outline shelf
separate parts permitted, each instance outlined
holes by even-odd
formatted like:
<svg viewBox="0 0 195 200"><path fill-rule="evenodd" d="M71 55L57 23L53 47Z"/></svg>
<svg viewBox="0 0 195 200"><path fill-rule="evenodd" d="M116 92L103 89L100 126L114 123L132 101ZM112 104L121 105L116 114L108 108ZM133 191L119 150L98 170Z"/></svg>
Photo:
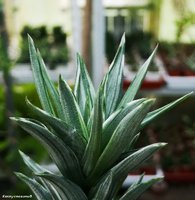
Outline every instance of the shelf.
<svg viewBox="0 0 195 200"><path fill-rule="evenodd" d="M162 70L161 71L154 73L150 73L152 72L147 73L146 77L142 84L141 89L139 93L142 95L147 96L179 96L184 95L193 91L193 95L195 95L195 76L183 77L172 77ZM124 82L124 89L126 90L135 76L135 73L129 73L129 74Z"/></svg>
<svg viewBox="0 0 195 200"><path fill-rule="evenodd" d="M177 96L175 97L179 96L184 95L193 91L194 93L191 95L195 96L195 87L193 87L187 88L189 87L183 88L185 87L174 89L175 88L171 88L168 86L164 86L163 88L157 89L146 89L140 90L140 94L146 96Z"/></svg>
<svg viewBox="0 0 195 200"><path fill-rule="evenodd" d="M30 69L30 64L19 64L17 65L11 69L11 73L10 73L14 84L18 84L33 83L34 81L34 80L31 68ZM74 78L75 72L75 68L74 68L72 63L68 63L68 65L60 65L53 70L49 70L48 68L48 72L52 80L56 82L58 81L58 78L60 74L64 77L64 79L68 80L68 82L72 82ZM0 75L0 84L4 83L3 82L3 75L1 70Z"/></svg>
<svg viewBox="0 0 195 200"><path fill-rule="evenodd" d="M195 77L172 77L165 75L160 74L152 73L149 72L144 83L144 87L140 89L140 94L146 96L180 96L188 93L194 91L194 97L195 95ZM33 83L34 81L30 67L30 64L24 64L20 65L17 65L11 69L11 75L13 79L14 84L16 84ZM59 74L61 74L64 78L70 82L73 82L75 74L75 68L74 68L72 63L68 63L68 65L66 66L59 66L54 70L48 70L50 76L53 81L58 81ZM123 88L127 89L127 88L130 83L130 81L126 80L124 82L125 87ZM4 83L3 82L3 76L1 71L0 73L0 84ZM132 78L136 75L134 74L133 74L131 78Z"/></svg>

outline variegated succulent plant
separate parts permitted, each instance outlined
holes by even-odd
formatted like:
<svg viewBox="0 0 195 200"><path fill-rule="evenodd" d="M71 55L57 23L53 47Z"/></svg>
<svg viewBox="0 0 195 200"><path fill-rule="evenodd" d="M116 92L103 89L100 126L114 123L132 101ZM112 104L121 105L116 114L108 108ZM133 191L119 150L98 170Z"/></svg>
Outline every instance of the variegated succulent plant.
<svg viewBox="0 0 195 200"><path fill-rule="evenodd" d="M11 118L15 121L26 131L38 140L47 150L53 162L58 167L58 173L49 171L38 164L20 150L20 153L25 163L33 173L32 179L21 173L15 174L26 183L31 188L38 200L84 200L88 199L105 200L117 199L124 200L132 200L136 199L148 188L155 183L161 180L161 178L156 178L147 182L142 182L143 176L141 176L139 181L130 186L126 193L120 196L118 193L125 179L129 173L141 166L143 162L149 158L157 151L165 145L165 143L157 143L146 146L139 149L134 149L134 145L144 127L163 113L189 97L190 93L156 110L151 111L151 107L154 103L155 99L142 98L135 100L135 97L146 74L149 65L156 51L156 49L140 69L124 95L123 94L123 72L125 41L125 37L123 36L115 57L96 92L94 88L87 71L84 62L79 54L77 54L77 73L73 91L60 75L58 88L56 88L49 76L44 63L39 52L35 48L32 40L29 36L29 47L32 69L37 90L42 108L38 108L26 99L27 106L37 119L21 118Z"/></svg>

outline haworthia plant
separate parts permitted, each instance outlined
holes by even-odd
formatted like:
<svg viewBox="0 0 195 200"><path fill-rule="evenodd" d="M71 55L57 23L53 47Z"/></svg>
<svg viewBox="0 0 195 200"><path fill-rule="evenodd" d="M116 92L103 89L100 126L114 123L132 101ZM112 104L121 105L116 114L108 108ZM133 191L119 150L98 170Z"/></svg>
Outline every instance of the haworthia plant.
<svg viewBox="0 0 195 200"><path fill-rule="evenodd" d="M91 80L86 69L84 62L81 56L77 53L77 71L74 89L73 91L62 77L63 76L59 76L59 87L57 88L50 78L43 60L40 54L34 45L33 40L29 37L29 47L31 64L35 82L42 108L38 108L26 99L27 106L37 119L21 118L12 118L15 122L39 141L45 147L53 162L58 167L58 172L51 172L43 168L24 153L20 151L21 156L27 166L33 172L33 177L30 178L20 172L15 174L30 187L34 193L37 199L44 200L110 200L114 199L125 200L132 200L136 199L148 188L162 179L162 177L153 179L147 182L143 182L143 174L137 183L134 183L121 197L119 191L125 179L129 173L138 168L157 151L167 144L163 143L157 143L138 149L134 149L134 144L140 136L143 128L149 123L155 120L164 113L189 97L191 93L184 96L175 101L155 110L150 110L156 99L141 98L143 99L135 99L137 93L146 74L151 61L155 54L157 47L153 52L146 62L142 66L124 95L122 90L125 41L125 35L124 35L114 58L96 93Z"/></svg>

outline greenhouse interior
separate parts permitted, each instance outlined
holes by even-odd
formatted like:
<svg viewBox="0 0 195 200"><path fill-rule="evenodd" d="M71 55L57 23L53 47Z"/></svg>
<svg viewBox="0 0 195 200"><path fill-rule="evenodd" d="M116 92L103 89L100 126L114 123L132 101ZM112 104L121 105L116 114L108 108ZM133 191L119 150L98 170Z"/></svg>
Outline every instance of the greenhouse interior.
<svg viewBox="0 0 195 200"><path fill-rule="evenodd" d="M195 200L195 0L189 0L86 0L27 0L0 0L0 199L41 199L46 200L85 199L110 200L114 199L125 200L137 199L142 200ZM81 183L65 173L78 172L70 166L75 158L78 162L83 174L85 184ZM163 145L166 143L165 147L146 156L144 152L155 144ZM131 162L124 170L120 168L122 175L117 177L114 170L126 161ZM82 136L85 144L84 151L76 152L84 147L74 150L81 142ZM63 186L55 182L57 178L61 177ZM62 138L61 130L68 134L67 138ZM60 164L60 158L66 160L69 164ZM63 152L62 148L71 150L68 155ZM88 133L79 133L80 129L86 129ZM45 132L51 133L51 138L44 136ZM143 153L141 162L140 157L139 151ZM65 141L63 148L58 147ZM57 157L61 152L63 158ZM54 150L52 144L58 146ZM68 93L62 92L63 87ZM149 106L155 98L155 103ZM73 160L68 160L73 154ZM124 171L130 169L126 175ZM62 77L66 82L61 81ZM139 117L136 113L140 112Z"/></svg>

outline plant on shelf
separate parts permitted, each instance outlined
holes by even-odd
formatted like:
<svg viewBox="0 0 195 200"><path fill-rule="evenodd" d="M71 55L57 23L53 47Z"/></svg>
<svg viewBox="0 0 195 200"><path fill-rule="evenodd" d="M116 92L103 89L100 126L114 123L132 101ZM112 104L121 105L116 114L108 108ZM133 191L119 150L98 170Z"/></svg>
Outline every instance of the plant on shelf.
<svg viewBox="0 0 195 200"><path fill-rule="evenodd" d="M67 37L66 33L64 33L61 27L57 26L53 27L52 31L50 34L48 31L46 27L47 26L42 26L34 28L33 28L29 26L24 26L24 27L21 32L21 40L22 38L20 45L21 52L17 62L20 63L28 63L29 61L28 48L28 41L25 39L28 33L30 35L37 40L38 48L40 49L43 60L47 59L47 63L50 69L54 69L57 65L61 64L65 64L68 62L69 56L66 38Z"/></svg>
<svg viewBox="0 0 195 200"><path fill-rule="evenodd" d="M169 75L174 76L193 76L195 75L195 71L194 62L195 58L194 51L195 51L194 44L171 43L165 42L160 42L159 49L159 54L163 64Z"/></svg>
<svg viewBox="0 0 195 200"><path fill-rule="evenodd" d="M67 44L67 35L65 34L60 26L54 26L52 30L52 41L50 45L50 53L51 57L49 59L49 63L50 69L54 69L57 64L62 64L62 63L66 64L68 62L69 56Z"/></svg>
<svg viewBox="0 0 195 200"><path fill-rule="evenodd" d="M131 71L137 71L139 68L139 64L143 62L151 53L152 52L152 48L154 41L154 35L153 37L152 33L146 32L140 31L142 30L137 30L127 35L127 44L126 53L127 57L126 61L129 66ZM155 61L156 60L152 60L150 69L148 70L153 71L158 71L158 67Z"/></svg>
<svg viewBox="0 0 195 200"><path fill-rule="evenodd" d="M20 33L21 37L20 48L20 55L17 62L20 63L29 63L28 45L28 41L25 39L27 35L28 34L29 34L34 38L36 38L38 44L38 48L40 48L43 59L46 59L49 54L49 36L48 32L46 28L46 26L41 26L34 28L30 26L26 25L27 26L24 26Z"/></svg>
<svg viewBox="0 0 195 200"><path fill-rule="evenodd" d="M150 34L149 32L144 32L140 30L136 30L126 35L126 48L125 53L126 57L125 61L128 66L130 71L134 71L132 72L138 71L140 64L144 62L144 60L151 54L154 41L154 37L151 32ZM106 56L109 64L111 62L117 48L117 40L114 36L114 34L110 32L106 32ZM151 62L150 71L158 71L158 67L156 62L157 61L153 60Z"/></svg>
<svg viewBox="0 0 195 200"><path fill-rule="evenodd" d="M153 124L147 127L144 131L144 136L138 142L136 147L142 146L147 144L150 137L153 141L157 141L162 140L170 144L160 152L161 160L161 164L166 176L169 172L169 174L177 174L178 176L174 181L179 180L180 174L184 174L186 172L195 174L195 124L189 116L185 115L181 115L180 120L173 122L171 119L171 121L157 124ZM143 169L138 169L141 171L146 170L155 173L154 167L152 162L148 162ZM194 181L195 179L191 177L190 179ZM165 178L169 181L167 177ZM186 177L186 181L188 181Z"/></svg>
<svg viewBox="0 0 195 200"><path fill-rule="evenodd" d="M119 198L119 190L128 174L139 167L157 151L163 147L166 143L157 143L146 146L139 149L134 149L134 144L140 135L140 131L150 122L155 119L163 113L190 96L189 94L154 111L149 111L154 103L154 99L150 99L144 98L135 100L135 97L146 74L149 65L154 55L156 50L152 54L140 69L126 93L122 96L122 79L124 59L125 37L123 36L119 47L109 70L104 77L96 93L81 56L77 53L77 74L73 92L65 80L60 75L58 89L54 86L49 77L44 63L39 52L35 49L33 41L29 37L29 46L32 69L34 76L38 94L42 105L42 109L35 106L26 98L27 106L36 117L36 119L22 118L11 118L15 121L26 131L38 140L47 150L51 158L58 168L57 172L46 169L34 161L28 156L20 151L20 153L26 165L32 170L33 174L32 178L21 173L15 174L28 185L32 190L37 198L41 200L63 200L68 199L75 200L94 199L109 200ZM120 198L120 200L136 199L149 187L162 179L162 177L155 178L147 182L143 182L144 175L141 175L139 181L134 183Z"/></svg>
<svg viewBox="0 0 195 200"><path fill-rule="evenodd" d="M162 152L163 159L163 163L162 163L165 170L169 172L191 172L193 171L195 174L195 124L188 116L184 115L181 120L180 123L173 125L175 126L170 126L163 128L167 131L167 135L172 135L172 137L171 138L164 136L166 141L170 144L167 149Z"/></svg>

